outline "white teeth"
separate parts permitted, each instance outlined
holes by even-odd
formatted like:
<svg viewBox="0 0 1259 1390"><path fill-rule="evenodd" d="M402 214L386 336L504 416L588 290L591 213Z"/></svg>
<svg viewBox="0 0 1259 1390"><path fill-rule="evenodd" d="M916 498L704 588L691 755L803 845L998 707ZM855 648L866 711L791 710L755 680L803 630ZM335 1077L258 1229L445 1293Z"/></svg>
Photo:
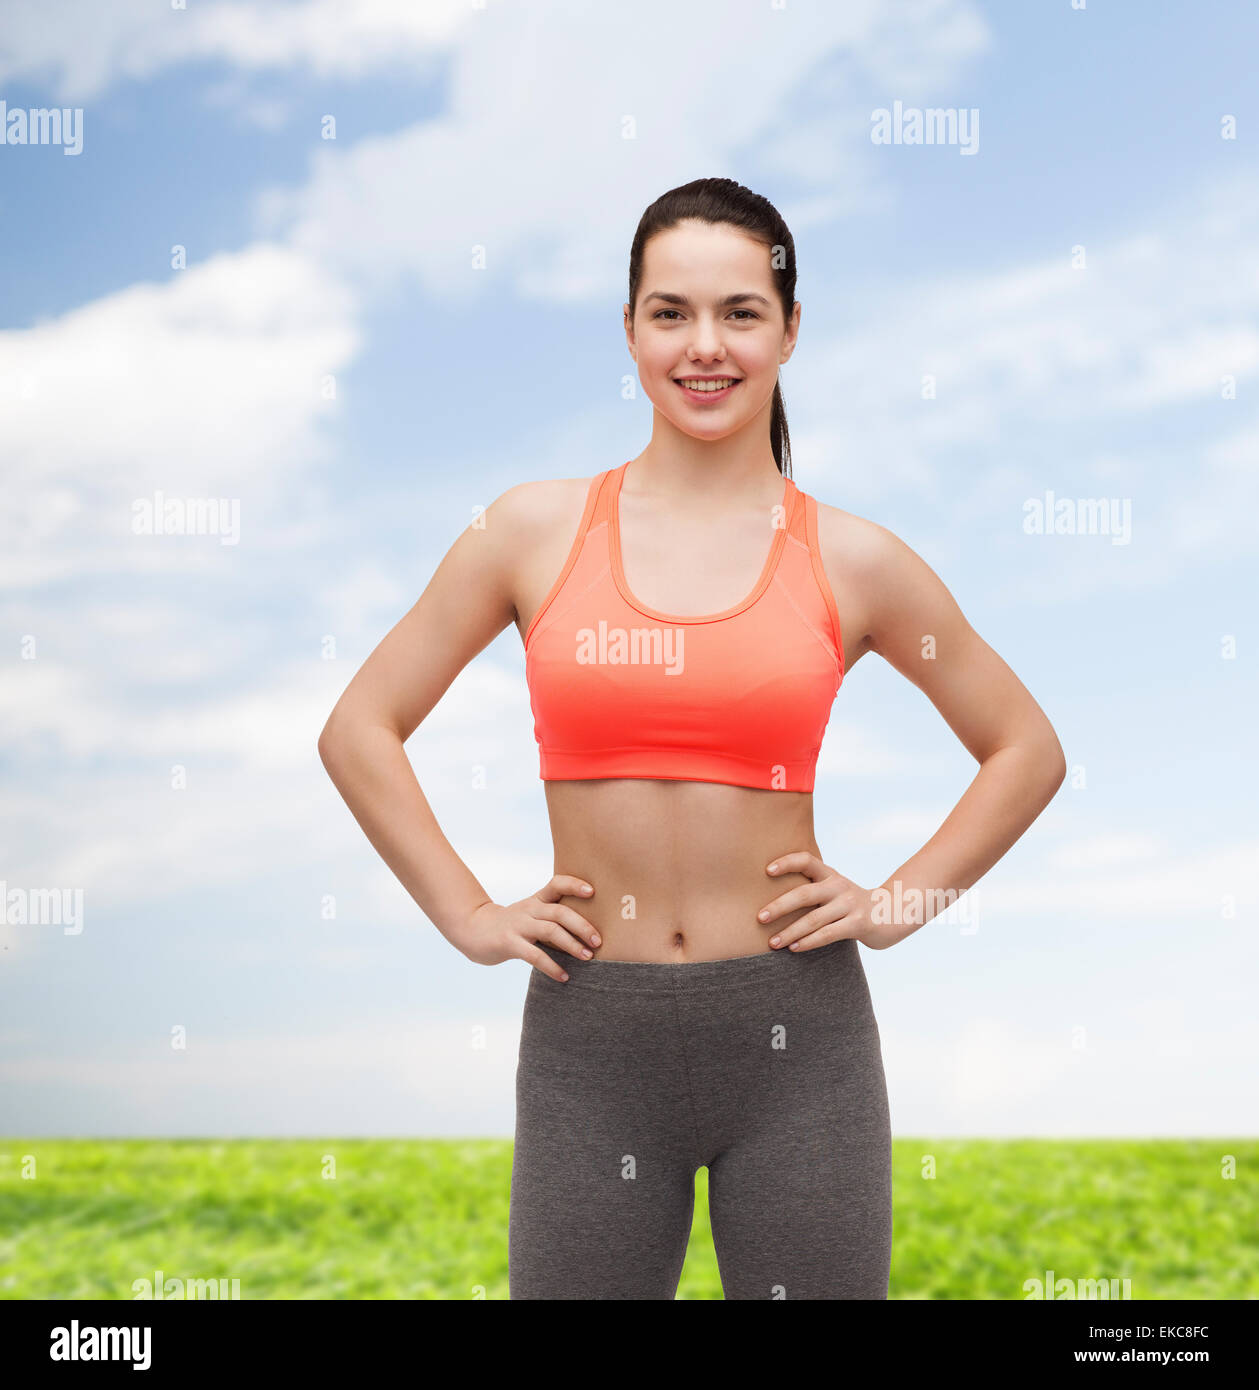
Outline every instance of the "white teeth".
<svg viewBox="0 0 1259 1390"><path fill-rule="evenodd" d="M738 379L727 378L710 380L694 379L680 379L680 384L690 389L702 391L711 391L723 389L733 384Z"/></svg>

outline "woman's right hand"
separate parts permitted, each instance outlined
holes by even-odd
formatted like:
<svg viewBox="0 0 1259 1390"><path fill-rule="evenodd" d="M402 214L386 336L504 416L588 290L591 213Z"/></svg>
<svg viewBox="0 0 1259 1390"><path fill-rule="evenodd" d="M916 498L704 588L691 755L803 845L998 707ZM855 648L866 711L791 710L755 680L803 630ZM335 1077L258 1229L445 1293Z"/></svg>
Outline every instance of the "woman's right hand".
<svg viewBox="0 0 1259 1390"><path fill-rule="evenodd" d="M544 941L579 958L588 960L602 941L595 929L582 915L558 900L566 896L590 897L594 887L573 876L556 874L543 888L531 896L505 907L489 901L477 907L467 918L453 944L473 962L490 965L519 957L559 981L567 980L568 974L536 942Z"/></svg>

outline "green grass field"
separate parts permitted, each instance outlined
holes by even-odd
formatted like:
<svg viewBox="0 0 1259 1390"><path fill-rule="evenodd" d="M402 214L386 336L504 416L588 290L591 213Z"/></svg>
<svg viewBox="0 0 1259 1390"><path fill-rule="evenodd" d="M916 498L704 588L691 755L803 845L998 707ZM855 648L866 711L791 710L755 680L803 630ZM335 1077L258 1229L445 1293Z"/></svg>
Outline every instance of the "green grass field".
<svg viewBox="0 0 1259 1390"><path fill-rule="evenodd" d="M136 1279L238 1279L240 1298L507 1299L507 1227L512 1143L506 1140L251 1140L125 1141L0 1139L0 1296L7 1298L133 1298ZM1259 1140L897 1141L894 1145L894 1242L890 1296L901 1299L1024 1299L1024 1281L1054 1270L1056 1277L1129 1279L1132 1298L1259 1298L1259 1210L1255 1180ZM695 1219L678 1299L721 1299L722 1293L708 1225L706 1169L697 1175ZM926 1155L934 1159L935 1177L926 1177Z"/></svg>

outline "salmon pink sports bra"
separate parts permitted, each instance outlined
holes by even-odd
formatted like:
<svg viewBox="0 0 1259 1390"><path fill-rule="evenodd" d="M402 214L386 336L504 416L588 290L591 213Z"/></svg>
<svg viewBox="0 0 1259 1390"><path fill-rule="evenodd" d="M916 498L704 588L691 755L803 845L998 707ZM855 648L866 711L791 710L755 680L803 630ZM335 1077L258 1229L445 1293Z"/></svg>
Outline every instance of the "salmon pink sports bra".
<svg viewBox="0 0 1259 1390"><path fill-rule="evenodd" d="M594 476L567 560L525 634L526 673L543 780L638 778L712 782L776 790L813 792L818 751L843 674L843 651L837 609L818 550L816 501L786 478L763 571L750 594L722 613L680 617L649 608L630 592L622 567L618 501L627 463Z"/></svg>

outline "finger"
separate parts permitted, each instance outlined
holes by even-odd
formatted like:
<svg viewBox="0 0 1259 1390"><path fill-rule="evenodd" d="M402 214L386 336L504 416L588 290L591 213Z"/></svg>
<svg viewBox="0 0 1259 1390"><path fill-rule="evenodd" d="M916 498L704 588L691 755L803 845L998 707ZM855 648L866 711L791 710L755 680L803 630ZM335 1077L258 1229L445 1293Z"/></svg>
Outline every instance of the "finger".
<svg viewBox="0 0 1259 1390"><path fill-rule="evenodd" d="M828 889L820 883L810 882L789 890L773 900L758 912L758 920L763 924L771 923L778 918L802 907L816 906L829 897Z"/></svg>
<svg viewBox="0 0 1259 1390"><path fill-rule="evenodd" d="M845 913L828 904L807 914L788 926L775 933L769 942L772 949L797 951L803 949L812 949L829 941L852 935L851 931L845 928L844 921Z"/></svg>
<svg viewBox="0 0 1259 1390"><path fill-rule="evenodd" d="M830 870L809 851L799 851L780 856L768 865L766 872L771 875L779 875L793 872L802 873L815 880L827 876Z"/></svg>
<svg viewBox="0 0 1259 1390"><path fill-rule="evenodd" d="M556 922L567 928L575 935L581 936L586 944L596 949L602 942L597 931L591 923L574 909L564 904L544 904L534 915L535 919Z"/></svg>
<svg viewBox="0 0 1259 1390"><path fill-rule="evenodd" d="M787 949L796 955L839 940L852 938L852 932L845 929L842 922L828 924L797 939L780 949Z"/></svg>
<svg viewBox="0 0 1259 1390"><path fill-rule="evenodd" d="M565 896L591 897L594 891L593 886L585 880L575 876L557 873L536 895L542 902L555 902Z"/></svg>
<svg viewBox="0 0 1259 1390"><path fill-rule="evenodd" d="M520 958L526 960L537 968L543 973L562 983L568 980L568 973L543 950L527 940L522 940Z"/></svg>
<svg viewBox="0 0 1259 1390"><path fill-rule="evenodd" d="M545 940L579 959L588 960L593 954L583 941L572 935L561 925L549 919L534 917L533 920L536 940Z"/></svg>

